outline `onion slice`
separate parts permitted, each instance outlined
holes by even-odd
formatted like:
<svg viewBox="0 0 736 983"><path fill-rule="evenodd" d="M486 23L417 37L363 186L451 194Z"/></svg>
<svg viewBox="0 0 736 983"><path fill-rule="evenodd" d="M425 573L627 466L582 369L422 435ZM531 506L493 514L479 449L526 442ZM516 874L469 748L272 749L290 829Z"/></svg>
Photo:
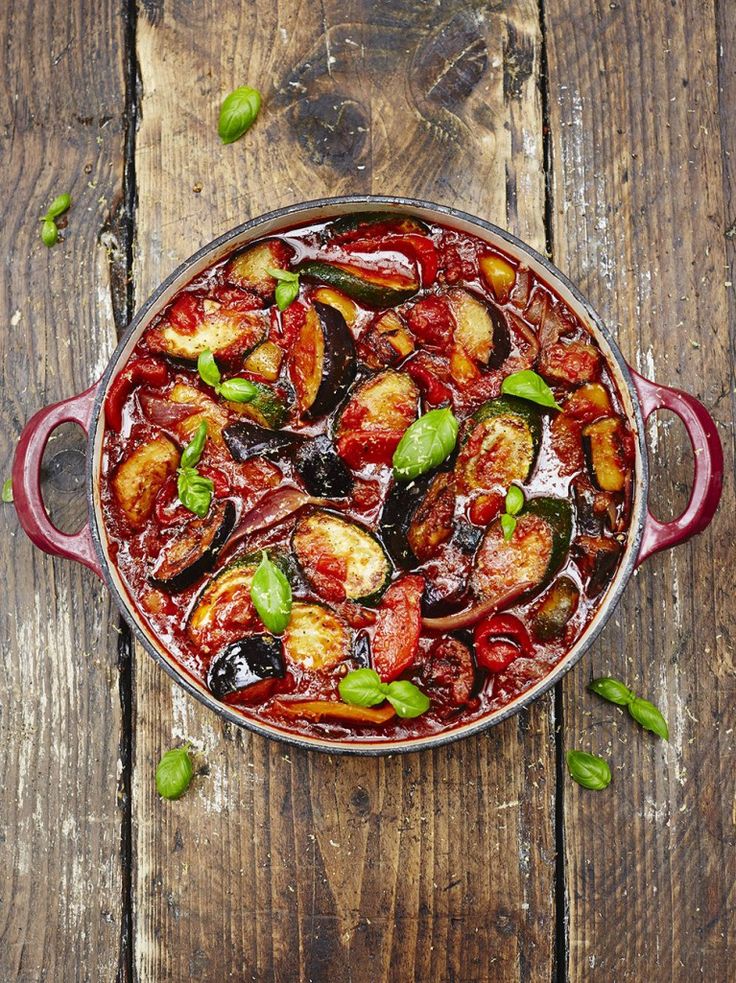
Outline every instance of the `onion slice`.
<svg viewBox="0 0 736 983"><path fill-rule="evenodd" d="M482 619L508 606L515 601L524 593L534 586L533 582L522 582L509 589L506 593L498 597L487 600L457 613L443 617L422 619L423 627L431 631L449 631L472 626Z"/></svg>
<svg viewBox="0 0 736 983"><path fill-rule="evenodd" d="M137 394L144 413L148 420L156 425L167 428L174 428L180 423L195 413L200 412L201 408L189 403L175 403L142 390Z"/></svg>

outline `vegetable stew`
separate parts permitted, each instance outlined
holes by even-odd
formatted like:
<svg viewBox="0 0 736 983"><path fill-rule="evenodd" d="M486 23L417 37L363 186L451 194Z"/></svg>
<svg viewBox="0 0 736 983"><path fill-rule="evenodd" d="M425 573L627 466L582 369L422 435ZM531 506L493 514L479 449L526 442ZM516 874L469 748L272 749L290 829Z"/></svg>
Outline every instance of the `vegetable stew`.
<svg viewBox="0 0 736 983"><path fill-rule="evenodd" d="M592 335L553 291L528 268L474 236L404 215L381 212L349 215L254 242L197 276L149 326L106 395L102 497L109 551L137 611L186 673L202 682L217 700L290 733L361 742L429 736L478 719L503 706L548 675L585 630L619 566L629 527L635 444L614 380Z"/></svg>

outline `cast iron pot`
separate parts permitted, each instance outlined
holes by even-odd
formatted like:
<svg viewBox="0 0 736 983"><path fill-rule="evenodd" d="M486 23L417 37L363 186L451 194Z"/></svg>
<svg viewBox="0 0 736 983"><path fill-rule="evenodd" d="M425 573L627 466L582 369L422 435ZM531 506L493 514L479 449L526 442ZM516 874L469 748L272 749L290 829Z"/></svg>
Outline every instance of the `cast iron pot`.
<svg viewBox="0 0 736 983"><path fill-rule="evenodd" d="M221 717L269 737L333 753L386 754L437 746L486 729L531 703L560 679L582 657L609 618L635 568L653 553L677 545L705 529L716 511L722 487L723 453L714 421L699 401L684 392L648 381L629 367L599 317L571 282L540 254L498 227L460 211L418 200L372 196L350 196L309 202L274 211L234 229L198 251L167 278L142 307L116 349L101 379L81 394L41 410L26 424L15 454L12 475L15 507L22 527L33 543L49 554L80 561L103 579L113 594L123 614L143 646L172 678ZM234 250L261 236L274 235L296 226L355 211L384 210L388 208L469 232L507 252L545 280L595 336L618 386L636 441L635 482L628 544L618 570L586 631L551 673L506 706L480 719L434 736L390 742L353 742L297 735L247 717L215 700L202 683L186 674L138 615L109 555L99 491L105 394L149 323L192 278ZM663 408L676 412L684 424L694 449L694 481L688 505L680 518L661 524L646 508L649 483L644 424L650 413ZM89 522L75 535L63 534L52 525L44 508L40 488L40 468L45 444L55 427L69 421L79 423L88 435L86 486L89 506Z"/></svg>

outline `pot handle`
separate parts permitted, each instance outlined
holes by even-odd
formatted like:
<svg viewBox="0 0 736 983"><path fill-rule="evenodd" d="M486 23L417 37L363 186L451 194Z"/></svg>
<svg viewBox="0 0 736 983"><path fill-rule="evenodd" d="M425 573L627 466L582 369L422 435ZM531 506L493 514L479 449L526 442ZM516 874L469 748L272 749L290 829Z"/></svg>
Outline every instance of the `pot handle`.
<svg viewBox="0 0 736 983"><path fill-rule="evenodd" d="M693 396L677 389L664 386L646 379L630 369L638 395L644 420L657 410L664 408L672 411L682 420L692 444L694 456L694 480L687 506L679 517L668 522L660 522L647 510L637 562L637 566L654 553L684 542L707 527L715 514L721 495L723 479L723 453L715 422L704 406Z"/></svg>
<svg viewBox="0 0 736 983"><path fill-rule="evenodd" d="M96 382L85 392L40 410L28 421L21 434L14 456L12 471L12 484L15 509L21 526L32 542L46 553L80 562L102 578L102 573L92 540L89 521L75 534L64 534L52 524L43 501L40 484L42 458L48 439L55 428L66 422L78 423L88 435L99 382Z"/></svg>

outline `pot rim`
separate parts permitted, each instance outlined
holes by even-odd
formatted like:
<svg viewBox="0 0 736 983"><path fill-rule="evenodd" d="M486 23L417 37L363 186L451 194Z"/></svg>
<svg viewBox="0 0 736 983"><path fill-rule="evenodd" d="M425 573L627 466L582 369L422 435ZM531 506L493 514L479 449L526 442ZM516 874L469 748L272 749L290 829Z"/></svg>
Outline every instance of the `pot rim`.
<svg viewBox="0 0 736 983"><path fill-rule="evenodd" d="M182 262L158 285L135 314L111 356L99 382L91 415L86 470L86 487L92 541L100 563L103 579L137 640L173 680L221 718L253 732L294 746L331 754L382 756L427 750L487 731L537 700L575 666L597 638L617 604L635 567L645 521L649 471L641 406L628 364L599 315L573 282L546 257L514 235L492 223L464 211L422 199L379 195L346 195L304 201L261 214L211 240ZM284 730L247 716L216 700L172 658L164 656L165 646L159 641L160 651L148 635L125 588L116 584L103 543L104 529L95 481L97 459L101 445L104 398L126 347L144 323L157 312L162 298L177 281L188 282L195 274L190 272L206 259L214 263L216 253L226 253L228 245L264 225L298 218L303 212L319 210L328 218L331 211L358 207L368 211L382 208L431 212L447 225L465 223L497 238L541 267L555 290L567 291L585 315L584 322L598 340L604 340L603 353L610 365L612 359L621 396L629 402L624 408L635 435L637 452L633 501L625 554L588 627L571 648L546 676L507 704L481 718L429 736L382 743L354 742L307 736Z"/></svg>

